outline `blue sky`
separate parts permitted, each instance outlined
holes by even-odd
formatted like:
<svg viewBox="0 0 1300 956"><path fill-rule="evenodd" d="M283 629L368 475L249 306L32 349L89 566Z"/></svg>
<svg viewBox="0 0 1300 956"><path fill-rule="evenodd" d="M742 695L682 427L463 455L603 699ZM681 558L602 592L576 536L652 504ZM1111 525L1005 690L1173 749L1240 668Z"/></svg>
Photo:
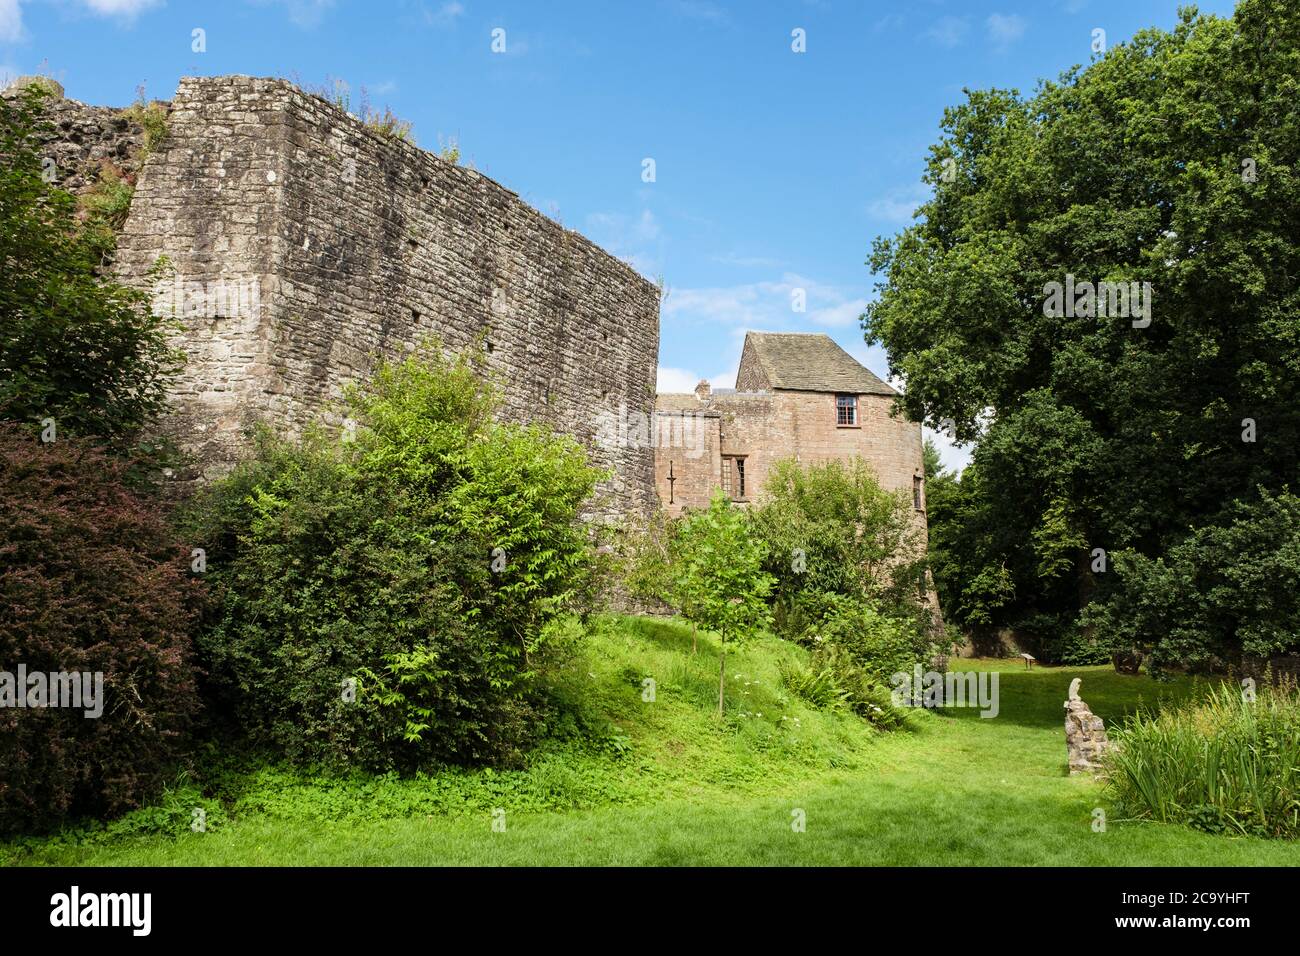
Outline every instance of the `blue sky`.
<svg viewBox="0 0 1300 956"><path fill-rule="evenodd" d="M1036 80L1090 60L1093 29L1102 28L1112 46L1149 24L1168 28L1176 22L1176 0L922 0L894 3L835 0L644 0L493 2L474 0L229 0L207 3L154 0L0 0L0 76L45 71L64 83L69 96L94 104L125 105L143 82L152 97L168 98L182 75L236 73L285 76L318 85L338 79L413 122L417 141L428 149L455 138L465 159L552 216L669 287L662 309L660 388L683 391L705 376L718 386L731 385L745 330L825 331L880 376L888 372L882 351L865 347L857 318L874 289L865 260L873 237L902 229L925 192L919 178L945 105L960 102L962 87L1032 89ZM1201 10L1230 15L1232 0L1205 0ZM792 309L792 290L806 290L806 312ZM206 52L192 51L194 29L205 31ZM806 53L793 52L795 29L804 30ZM655 182L642 181L646 158L654 160ZM492 50L495 29L504 30L504 53ZM963 451L944 448L946 461L961 464Z"/></svg>

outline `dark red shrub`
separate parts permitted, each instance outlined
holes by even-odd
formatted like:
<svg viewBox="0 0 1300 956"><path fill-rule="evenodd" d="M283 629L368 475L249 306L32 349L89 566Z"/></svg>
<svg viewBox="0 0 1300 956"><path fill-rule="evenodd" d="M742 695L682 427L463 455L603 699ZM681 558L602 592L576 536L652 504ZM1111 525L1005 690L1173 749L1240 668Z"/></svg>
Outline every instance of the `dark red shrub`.
<svg viewBox="0 0 1300 956"><path fill-rule="evenodd" d="M203 591L190 572L190 553L168 528L161 503L127 485L128 463L75 438L46 443L13 425L0 424L0 702L0 827L0 831L32 831L83 813L113 815L137 805L157 789L174 763L190 721L198 709L190 638ZM103 673L102 715L85 717L85 708L15 706L3 697L5 673L12 683L21 664L27 673L78 672Z"/></svg>

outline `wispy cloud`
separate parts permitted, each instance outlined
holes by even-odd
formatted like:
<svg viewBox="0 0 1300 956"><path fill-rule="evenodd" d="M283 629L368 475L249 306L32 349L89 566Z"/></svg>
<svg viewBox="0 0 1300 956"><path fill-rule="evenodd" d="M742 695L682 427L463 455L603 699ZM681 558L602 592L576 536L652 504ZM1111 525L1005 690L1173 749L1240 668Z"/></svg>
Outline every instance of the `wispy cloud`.
<svg viewBox="0 0 1300 956"><path fill-rule="evenodd" d="M0 42L12 43L21 40L23 36L22 13L19 0L0 0Z"/></svg>
<svg viewBox="0 0 1300 956"><path fill-rule="evenodd" d="M702 377L694 372L686 369L659 366L657 370L656 391L660 393L685 393L693 390Z"/></svg>
<svg viewBox="0 0 1300 956"><path fill-rule="evenodd" d="M1024 18L1017 15L1005 15L998 13L993 13L987 18L986 25L988 35L995 49L999 51L1004 51L1023 36L1027 27L1027 23Z"/></svg>
<svg viewBox="0 0 1300 956"><path fill-rule="evenodd" d="M692 19L714 22L725 22L729 20L729 16L726 10L718 5L707 0L672 0L669 7L681 16Z"/></svg>
<svg viewBox="0 0 1300 956"><path fill-rule="evenodd" d="M129 21L148 9L161 5L165 0L74 0L73 6L93 15L108 18ZM18 43L27 37L23 26L22 7L23 0L0 0L0 43Z"/></svg>
<svg viewBox="0 0 1300 956"><path fill-rule="evenodd" d="M911 224L915 209L930 198L930 189L922 183L903 189L894 189L868 203L867 211L871 217L897 225Z"/></svg>
<svg viewBox="0 0 1300 956"><path fill-rule="evenodd" d="M906 19L903 13L895 11L888 13L876 20L873 26L873 32L877 33L900 28L904 25Z"/></svg>
<svg viewBox="0 0 1300 956"><path fill-rule="evenodd" d="M453 1L445 2L438 6L436 10L427 8L423 9L423 17L426 24L437 26L446 26L454 23L465 14L466 8L462 3Z"/></svg>
<svg viewBox="0 0 1300 956"><path fill-rule="evenodd" d="M726 255L714 256L713 261L721 264L745 268L756 268L775 269L780 268L785 264L780 260L768 257L739 255L741 254L731 253Z"/></svg>
<svg viewBox="0 0 1300 956"><path fill-rule="evenodd" d="M663 232L658 220L650 209L646 208L634 216L610 212L598 212L589 214L585 220L585 229L594 241L647 277L651 277L658 267L659 258L653 246L662 238Z"/></svg>
<svg viewBox="0 0 1300 956"><path fill-rule="evenodd" d="M713 322L751 329L788 330L793 326L812 326L826 328L844 328L852 326L866 307L867 299L849 290L827 284L793 273L785 273L780 279L719 287L673 288L660 309L666 319L683 319ZM796 311L796 302L803 303L804 311Z"/></svg>
<svg viewBox="0 0 1300 956"><path fill-rule="evenodd" d="M969 31L970 25L968 19L964 17L944 16L936 20L934 24L926 31L925 35L934 42L946 48L954 48L962 43Z"/></svg>
<svg viewBox="0 0 1300 956"><path fill-rule="evenodd" d="M335 0L250 0L257 5L274 5L284 7L291 23L303 29L310 29L319 25L326 12L335 5Z"/></svg>
<svg viewBox="0 0 1300 956"><path fill-rule="evenodd" d="M162 0L81 0L93 13L105 16L131 18L152 7L159 6Z"/></svg>

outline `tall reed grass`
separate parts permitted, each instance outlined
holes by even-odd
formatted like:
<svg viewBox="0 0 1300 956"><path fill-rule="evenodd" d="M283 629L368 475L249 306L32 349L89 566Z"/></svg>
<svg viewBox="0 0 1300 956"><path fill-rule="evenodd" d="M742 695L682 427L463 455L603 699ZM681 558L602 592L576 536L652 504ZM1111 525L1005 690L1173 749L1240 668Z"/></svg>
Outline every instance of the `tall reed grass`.
<svg viewBox="0 0 1300 956"><path fill-rule="evenodd" d="M1273 686L1262 686L1252 702L1236 684L1224 683L1200 700L1152 714L1140 712L1112 734L1116 745L1105 759L1109 786L1121 813L1130 818L1188 824L1207 831L1295 838L1300 835L1300 690L1292 680Z"/></svg>

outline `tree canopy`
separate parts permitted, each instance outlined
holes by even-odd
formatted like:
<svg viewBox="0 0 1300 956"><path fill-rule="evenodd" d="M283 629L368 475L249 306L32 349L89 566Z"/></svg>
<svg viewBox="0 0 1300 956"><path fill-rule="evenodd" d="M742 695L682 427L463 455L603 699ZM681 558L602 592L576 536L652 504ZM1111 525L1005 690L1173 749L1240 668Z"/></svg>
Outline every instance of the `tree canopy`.
<svg viewBox="0 0 1300 956"><path fill-rule="evenodd" d="M883 277L879 297L862 318L867 339L885 345L892 371L907 382L902 402L909 413L978 446L957 490L938 503L956 525L935 535L949 556L945 613L965 625L1032 625L1049 637L1073 627L1080 607L1109 592L1115 574L1105 555L1125 548L1150 557L1164 553L1200 525L1226 520L1234 502L1258 502L1261 489L1279 489L1296 476L1300 442L1300 184L1295 168L1300 142L1300 10L1284 0L1243 0L1230 20L1184 10L1174 31L1147 30L1025 97L1011 90L968 91L966 102L944 111L942 139L930 149L926 177L935 193L901 235L876 240L869 264ZM1145 313L1123 312L1117 299L1087 294L1104 282L1148 291Z"/></svg>

